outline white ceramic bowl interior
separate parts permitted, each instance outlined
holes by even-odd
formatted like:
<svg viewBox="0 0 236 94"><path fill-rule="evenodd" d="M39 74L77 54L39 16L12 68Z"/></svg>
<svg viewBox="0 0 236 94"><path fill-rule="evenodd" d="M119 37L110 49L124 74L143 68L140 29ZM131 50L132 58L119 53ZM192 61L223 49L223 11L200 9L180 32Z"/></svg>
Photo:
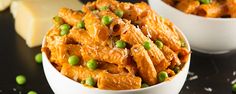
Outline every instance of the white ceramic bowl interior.
<svg viewBox="0 0 236 94"><path fill-rule="evenodd" d="M202 17L184 13L168 5L161 0L148 0L151 7L160 15L169 19L176 25L180 28L187 37L190 43L192 49L205 53L212 54L219 54L228 52L236 49L236 18L210 18Z"/></svg>
<svg viewBox="0 0 236 94"><path fill-rule="evenodd" d="M81 84L68 78L60 73L50 62L45 53L43 51L43 66L44 72L46 76L48 82L55 94L178 94L183 86L187 76L189 68L190 62L190 54L188 60L180 72L175 76L171 78L172 79L159 84L145 88L140 89L128 90L121 90L117 91L113 90L103 90L95 88L91 88L85 87ZM190 47L188 41L181 31L180 33L183 37L186 42L188 50Z"/></svg>

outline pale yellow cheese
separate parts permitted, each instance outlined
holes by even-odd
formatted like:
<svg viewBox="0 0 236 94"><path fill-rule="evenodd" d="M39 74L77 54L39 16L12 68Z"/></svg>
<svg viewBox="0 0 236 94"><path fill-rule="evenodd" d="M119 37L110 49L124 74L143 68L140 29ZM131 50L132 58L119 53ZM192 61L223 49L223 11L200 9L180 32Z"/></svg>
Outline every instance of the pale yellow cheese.
<svg viewBox="0 0 236 94"><path fill-rule="evenodd" d="M46 33L52 26L52 18L57 15L58 12L60 8L65 7L73 9L81 9L82 5L78 0L18 0L13 2L11 6L11 14L12 12L14 19L15 17L15 27L16 31L22 38L26 40L26 44L30 47L33 47L40 46L42 42L43 38Z"/></svg>
<svg viewBox="0 0 236 94"><path fill-rule="evenodd" d="M11 3L11 0L0 0L0 11L2 11L9 7Z"/></svg>

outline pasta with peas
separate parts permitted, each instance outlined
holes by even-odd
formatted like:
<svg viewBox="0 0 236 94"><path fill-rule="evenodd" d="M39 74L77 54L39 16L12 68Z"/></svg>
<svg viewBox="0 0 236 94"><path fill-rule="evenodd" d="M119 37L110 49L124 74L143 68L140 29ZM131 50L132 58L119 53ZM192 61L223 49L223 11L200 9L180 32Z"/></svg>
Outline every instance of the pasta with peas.
<svg viewBox="0 0 236 94"><path fill-rule="evenodd" d="M115 1L116 0L96 0L98 1L88 3L80 10L73 10L66 8L61 8L57 16L53 18L54 26L47 34L45 38L45 43L42 48L42 51L45 52L50 61L57 69L62 74L73 80L85 85L85 86L109 90L124 90L141 88L141 84L155 85L169 79L169 78L174 76L179 72L175 69L181 69L186 63L190 53L186 47L180 44L184 44L182 36L181 37L174 25L167 19L163 18L158 15L144 2L134 4Z"/></svg>
<svg viewBox="0 0 236 94"><path fill-rule="evenodd" d="M192 14L205 17L216 18L236 18L236 5L235 0L162 0L166 3L188 14Z"/></svg>

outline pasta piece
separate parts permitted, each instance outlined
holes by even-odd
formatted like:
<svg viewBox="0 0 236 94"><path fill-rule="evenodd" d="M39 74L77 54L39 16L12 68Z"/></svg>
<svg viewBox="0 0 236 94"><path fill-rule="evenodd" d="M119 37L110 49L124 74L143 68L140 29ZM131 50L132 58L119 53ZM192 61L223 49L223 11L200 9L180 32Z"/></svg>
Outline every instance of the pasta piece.
<svg viewBox="0 0 236 94"><path fill-rule="evenodd" d="M94 81L97 81L98 77L99 74L106 71L98 69L94 70L91 70L86 67L80 66L72 66L67 63L64 63L60 72L62 72L60 73L70 78L71 79L75 80L73 81L79 81L77 82L84 80L86 80L86 78L91 77L92 77L96 80Z"/></svg>
<svg viewBox="0 0 236 94"><path fill-rule="evenodd" d="M177 53L178 53L178 56L181 62L181 63L185 63L189 60L189 56L191 52L187 51L189 50L185 48L181 48Z"/></svg>
<svg viewBox="0 0 236 94"><path fill-rule="evenodd" d="M70 34L69 32L68 37L73 39L83 45L89 44L93 43L93 40L92 39L84 29L79 29L74 27L70 30Z"/></svg>
<svg viewBox="0 0 236 94"><path fill-rule="evenodd" d="M138 20L138 16L142 13L141 12L137 7L134 7L136 6L130 3L122 3L124 2L120 3L119 8L124 11L123 19L124 18L130 20L133 22L137 21Z"/></svg>
<svg viewBox="0 0 236 94"><path fill-rule="evenodd" d="M210 17L215 18L220 17L225 14L222 12L222 7L219 3L215 2L212 3L208 4L203 4L199 6L196 12L197 15L205 17Z"/></svg>
<svg viewBox="0 0 236 94"><path fill-rule="evenodd" d="M93 13L92 12L88 12L84 17L84 20L85 26L87 30L87 31L91 38L95 38L93 39L98 42L104 41L108 39L110 34L110 31L107 26L106 26L102 24L101 25L101 21L99 17Z"/></svg>
<svg viewBox="0 0 236 94"><path fill-rule="evenodd" d="M228 9L228 13L231 17L232 18L236 18L236 0L226 0L226 4Z"/></svg>
<svg viewBox="0 0 236 94"><path fill-rule="evenodd" d="M83 13L76 11L75 11L71 9L66 8L62 8L59 10L59 14L58 15L63 18L65 22L73 26L75 26L77 23L81 21L84 15Z"/></svg>
<svg viewBox="0 0 236 94"><path fill-rule="evenodd" d="M126 73L123 68L122 68L115 64L104 62L98 62L98 69L105 70L109 73L115 74L122 73Z"/></svg>
<svg viewBox="0 0 236 94"><path fill-rule="evenodd" d="M170 69L167 69L166 71L171 78L173 76L176 75L174 71Z"/></svg>
<svg viewBox="0 0 236 94"><path fill-rule="evenodd" d="M147 52L143 46L139 44L136 44L138 45L134 45L131 49L131 52L135 61L136 61L137 67L139 71L139 75L143 78L144 81L150 85L153 85L157 83L157 73L153 64Z"/></svg>
<svg viewBox="0 0 236 94"><path fill-rule="evenodd" d="M171 48L172 50L177 51L179 49L180 49L181 44L180 42L179 35L175 32L177 31L172 31L173 28L170 28L170 27L165 24L167 24L164 19L160 18L162 17L156 16L157 15L153 12L149 12L147 16L142 18L141 21L140 27L141 27L143 33L150 38L155 41L155 40L159 39L160 40L167 46ZM172 25L169 23L168 23L168 24ZM154 19L156 20L153 20Z"/></svg>
<svg viewBox="0 0 236 94"><path fill-rule="evenodd" d="M178 4L177 3L176 8L186 13L190 14L195 12L197 7L201 6L200 5L200 2L197 0L180 0Z"/></svg>
<svg viewBox="0 0 236 94"><path fill-rule="evenodd" d="M165 56L167 60L171 62L171 66L174 66L182 64L181 63L176 53L172 51L169 47L165 46L163 46L162 51Z"/></svg>
<svg viewBox="0 0 236 94"><path fill-rule="evenodd" d="M122 66L127 64L128 52L128 50L127 49L111 48L99 45L96 45L93 44L89 45L83 45L81 49L81 53L83 57L84 60L87 61L90 59L95 59L101 61L103 61L116 64Z"/></svg>
<svg viewBox="0 0 236 94"><path fill-rule="evenodd" d="M128 28L122 20L123 19L114 19L110 25L110 30L112 30L112 35L114 36L118 36L123 32L125 32Z"/></svg>
<svg viewBox="0 0 236 94"><path fill-rule="evenodd" d="M125 23L130 26L129 30L126 30L128 31L122 33L121 36L121 40L122 40L132 45L138 44L142 44L146 41L147 41L151 44L151 48L152 49L148 50L148 53L155 67L157 72L158 72L168 67L170 64L166 59L164 55L163 54L160 49L158 49L156 45L148 38L142 33L140 29L137 28L129 23Z"/></svg>
<svg viewBox="0 0 236 94"><path fill-rule="evenodd" d="M59 36L58 32L59 33L60 32L57 27L52 28L49 32L48 32L46 37L46 41L43 47L42 48L43 52L48 52L48 53L47 54L48 57L51 62L55 63L58 68L60 69L60 67L61 67L63 63L68 62L68 57L71 55L76 55L80 57L81 57L80 50L80 45L79 45L75 43L74 45L71 41L71 39L65 36ZM71 42L72 44L70 44ZM48 51L50 51L49 53Z"/></svg>
<svg viewBox="0 0 236 94"><path fill-rule="evenodd" d="M48 48L51 50L51 54L50 61L55 62L57 62L55 63L59 66L62 66L62 64L68 62L68 59L70 55L76 55L80 57L81 57L80 53L79 49L80 51L80 47L75 45L71 45L71 44L69 45L62 44L58 45L55 45L58 47L52 47L51 45L51 48Z"/></svg>
<svg viewBox="0 0 236 94"><path fill-rule="evenodd" d="M113 74L105 73L101 73L99 76L98 80L97 85L99 89L114 90L122 90L137 89L141 87L141 78L139 77L135 77L134 75L124 74Z"/></svg>
<svg viewBox="0 0 236 94"><path fill-rule="evenodd" d="M115 0L97 0L96 3L96 7L99 8L106 6L109 8L109 7L112 8L116 8L117 4L118 6L119 4L120 3Z"/></svg>

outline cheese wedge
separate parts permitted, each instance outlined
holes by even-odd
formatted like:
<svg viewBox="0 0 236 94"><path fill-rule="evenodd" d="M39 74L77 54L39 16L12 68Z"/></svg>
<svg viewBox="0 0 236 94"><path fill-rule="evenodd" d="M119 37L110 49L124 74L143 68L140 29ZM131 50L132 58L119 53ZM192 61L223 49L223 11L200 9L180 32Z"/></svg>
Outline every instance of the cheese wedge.
<svg viewBox="0 0 236 94"><path fill-rule="evenodd" d="M11 3L12 0L0 0L0 11L2 11L9 7Z"/></svg>
<svg viewBox="0 0 236 94"><path fill-rule="evenodd" d="M12 12L14 19L15 17L15 27L16 31L22 38L26 40L26 44L30 47L33 47L40 46L42 42L43 38L46 33L52 26L53 23L52 23L51 19L55 16L56 16L60 8L65 7L73 9L81 9L82 7L82 3L81 3L77 0L16 0L18 1L13 1L11 7L11 14Z"/></svg>

